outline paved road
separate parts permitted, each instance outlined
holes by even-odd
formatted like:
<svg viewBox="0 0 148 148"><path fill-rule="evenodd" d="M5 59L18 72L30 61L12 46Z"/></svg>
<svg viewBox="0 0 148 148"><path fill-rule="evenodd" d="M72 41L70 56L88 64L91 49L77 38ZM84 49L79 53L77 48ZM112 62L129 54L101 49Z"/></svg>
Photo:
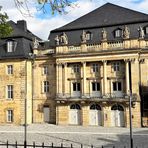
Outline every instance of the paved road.
<svg viewBox="0 0 148 148"><path fill-rule="evenodd" d="M32 124L27 127L27 139L28 143L33 143L35 140L36 144L40 144L43 142L47 145L51 145L52 141L55 145L59 145L62 143L66 146L70 146L72 143L74 148L80 148L80 145L83 144L84 148L90 148L92 144L95 148L100 148L102 144L103 146L104 144L105 148L110 148L114 145L118 148L124 148L124 146L129 147L129 129L127 128L114 128L94 127L70 126L60 126L45 124ZM18 143L23 143L24 137L24 127L22 126L15 126L9 125L7 126L0 126L0 143L5 143L8 139L10 143L15 143L15 141L18 141ZM148 148L148 128L136 128L138 129L133 129L133 132L134 146L138 148Z"/></svg>

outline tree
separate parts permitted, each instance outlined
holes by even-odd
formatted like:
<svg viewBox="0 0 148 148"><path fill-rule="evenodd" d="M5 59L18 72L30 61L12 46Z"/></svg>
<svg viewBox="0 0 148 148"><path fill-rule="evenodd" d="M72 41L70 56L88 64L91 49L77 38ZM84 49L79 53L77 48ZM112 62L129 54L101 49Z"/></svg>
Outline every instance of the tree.
<svg viewBox="0 0 148 148"><path fill-rule="evenodd" d="M12 29L10 25L7 23L8 17L9 16L5 13L2 13L1 10L2 7L0 7L0 38L6 37L12 33Z"/></svg>
<svg viewBox="0 0 148 148"><path fill-rule="evenodd" d="M35 0L35 3L38 4L37 10L39 11L43 11L45 14L48 10L46 9L47 7L50 8L52 14L55 14L53 13L58 12L59 14L63 14L68 13L65 10L66 7L73 7L78 6L73 2L78 0L73 0L75 1L71 0ZM24 15L29 14L30 16L29 3L30 3L29 0L14 0L16 6L19 11ZM24 9L25 11L27 13L24 13Z"/></svg>

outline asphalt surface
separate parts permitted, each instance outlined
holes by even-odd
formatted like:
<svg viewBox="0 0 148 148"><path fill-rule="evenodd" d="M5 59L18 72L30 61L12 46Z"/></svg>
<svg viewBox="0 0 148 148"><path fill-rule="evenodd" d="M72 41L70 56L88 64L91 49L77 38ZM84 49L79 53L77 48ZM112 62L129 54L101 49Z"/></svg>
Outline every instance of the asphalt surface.
<svg viewBox="0 0 148 148"><path fill-rule="evenodd" d="M116 148L130 148L130 139L129 128L119 128L111 127L113 128L98 127L86 126L88 127L78 126L60 126L48 124L34 124L27 126L27 143L31 145L34 141L37 145L41 145L44 141L45 145L51 146L52 142L54 146L60 146L62 142L65 147L71 147L71 143L73 147L74 148L81 148L81 143L83 146L83 148L89 148L93 145L94 148L101 148L102 144L105 148L113 148L114 145L115 147ZM7 125L3 126L0 126L0 143L6 143L7 139L10 143L15 143L16 141L21 144L24 142L24 127L22 126ZM133 134L134 148L148 148L148 128L133 128ZM1 145L0 148L4 148Z"/></svg>

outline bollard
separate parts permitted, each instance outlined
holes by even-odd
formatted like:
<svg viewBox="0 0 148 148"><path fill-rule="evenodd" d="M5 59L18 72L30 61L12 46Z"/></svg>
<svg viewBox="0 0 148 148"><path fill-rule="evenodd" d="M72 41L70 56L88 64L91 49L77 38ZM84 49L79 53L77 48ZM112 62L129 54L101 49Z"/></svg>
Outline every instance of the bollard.
<svg viewBox="0 0 148 148"><path fill-rule="evenodd" d="M63 143L61 143L61 148L63 148Z"/></svg>
<svg viewBox="0 0 148 148"><path fill-rule="evenodd" d="M35 142L33 142L33 148L35 148Z"/></svg>
<svg viewBox="0 0 148 148"><path fill-rule="evenodd" d="M17 140L15 143L15 147L17 148Z"/></svg>
<svg viewBox="0 0 148 148"><path fill-rule="evenodd" d="M73 145L71 143L71 148L73 148Z"/></svg>
<svg viewBox="0 0 148 148"><path fill-rule="evenodd" d="M51 146L53 148L53 142Z"/></svg>
<svg viewBox="0 0 148 148"><path fill-rule="evenodd" d="M7 148L8 148L9 142L8 144L8 139L7 141L6 145L7 143Z"/></svg>
<svg viewBox="0 0 148 148"><path fill-rule="evenodd" d="M27 143L28 142L24 141L24 148L27 148Z"/></svg>
<svg viewBox="0 0 148 148"><path fill-rule="evenodd" d="M83 148L83 145L81 143L81 148Z"/></svg>
<svg viewBox="0 0 148 148"><path fill-rule="evenodd" d="M44 141L42 144L42 148L44 148Z"/></svg>
<svg viewBox="0 0 148 148"><path fill-rule="evenodd" d="M91 148L93 148L93 145L91 145Z"/></svg>

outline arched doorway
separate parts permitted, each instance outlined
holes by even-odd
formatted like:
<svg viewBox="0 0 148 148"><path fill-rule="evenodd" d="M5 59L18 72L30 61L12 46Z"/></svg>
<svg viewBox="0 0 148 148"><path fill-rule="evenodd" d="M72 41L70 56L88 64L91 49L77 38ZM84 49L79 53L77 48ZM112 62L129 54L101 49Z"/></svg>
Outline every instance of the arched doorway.
<svg viewBox="0 0 148 148"><path fill-rule="evenodd" d="M125 126L124 113L124 109L121 105L115 104L117 105L113 105L111 108L111 120L112 126L119 127L124 127Z"/></svg>
<svg viewBox="0 0 148 148"><path fill-rule="evenodd" d="M81 121L80 123L81 117L80 119L81 115L80 117L81 111L80 113L81 109L81 108L79 104L73 104L70 106L69 119L69 123L75 125L80 125Z"/></svg>
<svg viewBox="0 0 148 148"><path fill-rule="evenodd" d="M94 125L99 126L97 125L101 126L102 124L102 116L101 107L97 104L93 104L90 106L89 117L89 125Z"/></svg>

